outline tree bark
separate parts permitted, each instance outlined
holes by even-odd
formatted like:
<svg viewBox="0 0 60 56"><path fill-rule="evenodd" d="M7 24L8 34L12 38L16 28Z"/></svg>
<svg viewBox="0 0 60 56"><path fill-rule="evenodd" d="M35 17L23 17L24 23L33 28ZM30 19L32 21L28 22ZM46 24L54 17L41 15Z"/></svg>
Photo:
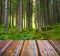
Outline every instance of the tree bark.
<svg viewBox="0 0 60 56"><path fill-rule="evenodd" d="M26 12L27 20L26 21L28 22L26 22L28 30L30 28L32 28L32 0L27 0L27 11Z"/></svg>
<svg viewBox="0 0 60 56"><path fill-rule="evenodd" d="M4 32L6 32L8 27L8 0L5 0L5 10L4 21Z"/></svg>
<svg viewBox="0 0 60 56"><path fill-rule="evenodd" d="M57 1L53 0L53 12L54 24L57 24L57 11L56 2Z"/></svg>
<svg viewBox="0 0 60 56"><path fill-rule="evenodd" d="M40 13L41 15L40 9L41 11L40 4L40 0L36 1L38 2L38 18L37 16L38 22L38 29L41 30L42 24L42 19Z"/></svg>
<svg viewBox="0 0 60 56"><path fill-rule="evenodd" d="M2 24L2 0L0 0L0 24Z"/></svg>
<svg viewBox="0 0 60 56"><path fill-rule="evenodd" d="M22 19L22 0L19 0L18 9L18 27L21 32L22 30L22 24L23 26Z"/></svg>
<svg viewBox="0 0 60 56"><path fill-rule="evenodd" d="M49 4L49 0L44 0L44 25L47 26L49 25L49 6L48 8Z"/></svg>

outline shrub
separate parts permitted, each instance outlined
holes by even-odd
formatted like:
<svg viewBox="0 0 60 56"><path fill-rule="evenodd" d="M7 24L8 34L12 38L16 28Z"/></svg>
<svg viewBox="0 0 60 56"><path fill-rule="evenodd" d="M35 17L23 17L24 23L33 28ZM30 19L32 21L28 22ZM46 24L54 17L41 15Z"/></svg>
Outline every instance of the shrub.
<svg viewBox="0 0 60 56"><path fill-rule="evenodd" d="M40 29L43 31L50 30L54 28L51 26L45 26Z"/></svg>

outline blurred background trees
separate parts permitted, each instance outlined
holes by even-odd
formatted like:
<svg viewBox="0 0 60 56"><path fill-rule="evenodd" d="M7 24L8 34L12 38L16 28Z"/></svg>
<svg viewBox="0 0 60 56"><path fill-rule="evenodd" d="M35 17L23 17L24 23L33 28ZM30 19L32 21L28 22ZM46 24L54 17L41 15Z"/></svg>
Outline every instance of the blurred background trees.
<svg viewBox="0 0 60 56"><path fill-rule="evenodd" d="M39 29L40 31L42 27L47 26L52 26L58 23L60 23L60 0L0 0L0 24L3 24L4 26L5 31L8 31L6 30L10 27L14 27L14 26L18 27L19 31L22 31L22 29L32 29L30 28L35 29Z"/></svg>

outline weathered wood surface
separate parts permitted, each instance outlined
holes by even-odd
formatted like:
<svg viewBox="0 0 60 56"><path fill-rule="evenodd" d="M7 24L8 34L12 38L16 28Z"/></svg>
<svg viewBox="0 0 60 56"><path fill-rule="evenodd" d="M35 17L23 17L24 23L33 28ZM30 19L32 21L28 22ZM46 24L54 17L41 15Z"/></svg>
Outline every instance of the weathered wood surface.
<svg viewBox="0 0 60 56"><path fill-rule="evenodd" d="M9 46L12 42L12 40L8 42L0 51L0 55L2 55L4 52Z"/></svg>
<svg viewBox="0 0 60 56"><path fill-rule="evenodd" d="M57 52L55 50L50 44L47 40L42 41L44 40L39 41L41 40L37 40L38 48L39 48L39 52L41 56L59 56Z"/></svg>
<svg viewBox="0 0 60 56"><path fill-rule="evenodd" d="M60 55L60 41L59 40L57 41L53 41L51 40L49 41L50 43L59 55Z"/></svg>
<svg viewBox="0 0 60 56"><path fill-rule="evenodd" d="M22 50L23 44L24 42L23 41L19 41L19 45L17 47L15 51L14 56L19 56Z"/></svg>
<svg viewBox="0 0 60 56"><path fill-rule="evenodd" d="M49 40L51 41L45 40L12 40L14 41L10 40L3 40L5 41L0 40L0 52L0 56L60 56L60 41L55 41ZM1 52L2 49L4 51Z"/></svg>
<svg viewBox="0 0 60 56"><path fill-rule="evenodd" d="M25 40L24 45L22 51L21 56L38 56L38 53L36 44L34 40L33 41L31 40Z"/></svg>

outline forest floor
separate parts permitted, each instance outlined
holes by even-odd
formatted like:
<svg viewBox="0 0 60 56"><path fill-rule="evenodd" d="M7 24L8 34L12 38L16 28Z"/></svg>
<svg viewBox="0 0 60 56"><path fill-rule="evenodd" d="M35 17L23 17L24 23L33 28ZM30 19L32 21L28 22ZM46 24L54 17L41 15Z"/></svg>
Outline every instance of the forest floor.
<svg viewBox="0 0 60 56"><path fill-rule="evenodd" d="M23 40L27 39L28 40L60 40L60 23L54 26L50 29L46 30L43 30L46 28L43 27L41 31L33 29L29 29L27 30L25 29L21 32L18 31L16 27L9 28L7 33L4 33L4 28L1 24L0 27L0 40Z"/></svg>

